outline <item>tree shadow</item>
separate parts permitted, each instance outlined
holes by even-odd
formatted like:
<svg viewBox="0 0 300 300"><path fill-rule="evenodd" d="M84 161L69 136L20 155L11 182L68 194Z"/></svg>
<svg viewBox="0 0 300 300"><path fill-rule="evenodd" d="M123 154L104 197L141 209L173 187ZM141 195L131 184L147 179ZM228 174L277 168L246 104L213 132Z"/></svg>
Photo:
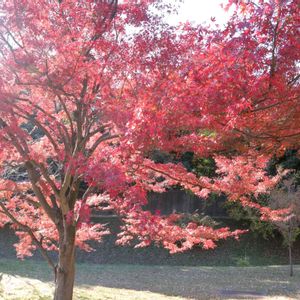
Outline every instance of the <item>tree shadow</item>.
<svg viewBox="0 0 300 300"><path fill-rule="evenodd" d="M289 278L287 267L239 268L226 267L222 268L210 267L179 267L157 266L148 267L146 266L105 266L99 268L97 273L90 271L91 276L87 277L83 267L78 271L77 284L85 286L95 285L113 288L119 288L140 291L148 291L173 296L190 297L196 299L210 299L213 297L221 299L261 299L265 296L269 295L278 296L289 296L299 300L300 290L299 282L300 278L300 266L296 267L297 276Z"/></svg>
<svg viewBox="0 0 300 300"><path fill-rule="evenodd" d="M87 289L92 288L101 287L141 291L148 291L169 296L178 296L195 299L264 299L264 296L270 295L275 296L288 296L293 299L299 299L300 291L299 280L300 282L300 266L295 266L295 276L291 278L288 274L288 266L268 267L205 267L161 266L131 265L115 265L77 264L76 285ZM0 259L0 272L15 275L37 279L46 282L53 282L53 276L49 267L44 262L28 261L19 261L8 259Z"/></svg>

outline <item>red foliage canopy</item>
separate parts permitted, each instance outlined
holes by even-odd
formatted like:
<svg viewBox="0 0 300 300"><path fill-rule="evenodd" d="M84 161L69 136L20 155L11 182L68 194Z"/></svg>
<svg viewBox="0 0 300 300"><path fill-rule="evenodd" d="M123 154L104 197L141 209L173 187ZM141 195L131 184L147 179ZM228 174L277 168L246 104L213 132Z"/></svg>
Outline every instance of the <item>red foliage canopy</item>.
<svg viewBox="0 0 300 300"><path fill-rule="evenodd" d="M240 1L235 14L223 30L185 25L177 28L168 26L156 11L169 11L173 8L162 1L131 0L123 1L117 5L117 1L90 1L9 0L0 4L0 63L1 67L0 96L1 202L2 224L11 221L20 239L17 249L19 256L29 255L37 246L45 253L60 246L70 227L76 228L76 244L86 250L91 250L86 241L99 240L107 231L102 225L89 223L90 207L97 208L107 205L122 216L124 225L119 242L125 244L137 236L142 247L153 241L161 244L172 252L183 251L198 243L207 249L213 248L217 240L239 235L240 231L230 232L229 228L214 229L191 222L184 228L178 225L178 215L163 216L142 210L147 201L147 191L163 192L167 187L178 184L202 197L213 191L227 193L232 201L241 200L249 206L248 195L267 191L277 181L266 176L264 169L269 154L291 147L299 147L299 54L299 7L296 1L259 1L255 4ZM192 151L201 156L214 155L218 165L219 178L198 178L180 165L153 163L148 154L155 149L178 152ZM26 171L26 175L16 179L11 170ZM271 215L271 211L258 207L266 215ZM84 181L86 186L84 194L79 188ZM164 181L156 180L163 175Z"/></svg>

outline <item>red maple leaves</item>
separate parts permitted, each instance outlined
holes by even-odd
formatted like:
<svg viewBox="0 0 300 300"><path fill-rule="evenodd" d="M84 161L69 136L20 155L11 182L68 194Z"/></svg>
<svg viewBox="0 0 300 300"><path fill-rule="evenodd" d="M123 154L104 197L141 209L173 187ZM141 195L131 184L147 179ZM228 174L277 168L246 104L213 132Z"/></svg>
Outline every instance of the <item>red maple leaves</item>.
<svg viewBox="0 0 300 300"><path fill-rule="evenodd" d="M66 232L76 233L76 244L89 251L88 239L100 240L107 231L102 225L89 223L91 209L113 208L123 218L124 225L120 242L124 243L138 236L141 247L153 242L161 244L172 252L184 251L197 244L207 249L215 247L217 240L239 235L240 231L230 232L229 228L213 229L192 222L185 227L177 225L179 215L165 216L144 211L148 191L162 192L172 185L180 185L201 197L207 197L210 192L226 193L230 200L252 206L251 197L266 192L274 186L279 178L269 178L264 171L265 164L272 154L282 153L287 147L299 148L299 34L299 7L296 1L277 2L272 0L245 5L245 1L230 1L229 5L237 4L237 11L223 30L188 25L175 28L165 23L163 16L154 9L170 11L170 5L159 1L122 1L116 10L115 1L87 1L74 6L74 1L10 0L1 4L0 43L1 52L0 117L0 142L2 187L1 213L5 215L4 222L11 220L21 240L18 249L20 255L28 254L36 247L48 250L56 249ZM216 178L198 177L178 164L158 164L151 161L149 153L155 149L178 153L192 151L198 156L214 156L218 168ZM282 214L256 205L264 217L275 218ZM131 25L132 33L127 31Z"/></svg>

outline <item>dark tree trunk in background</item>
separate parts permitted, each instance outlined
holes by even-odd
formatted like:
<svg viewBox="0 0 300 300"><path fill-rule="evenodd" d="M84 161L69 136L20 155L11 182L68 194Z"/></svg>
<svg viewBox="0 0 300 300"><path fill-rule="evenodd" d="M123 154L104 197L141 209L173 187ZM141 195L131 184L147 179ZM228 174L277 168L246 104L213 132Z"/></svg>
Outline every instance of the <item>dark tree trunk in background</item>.
<svg viewBox="0 0 300 300"><path fill-rule="evenodd" d="M293 245L292 236L291 219L289 220L288 235L288 242L289 258L290 272L290 276L293 276L293 270L292 253L292 243Z"/></svg>
<svg viewBox="0 0 300 300"><path fill-rule="evenodd" d="M293 246L289 245L289 258L290 272L290 276L293 276L293 269L292 254L292 247Z"/></svg>

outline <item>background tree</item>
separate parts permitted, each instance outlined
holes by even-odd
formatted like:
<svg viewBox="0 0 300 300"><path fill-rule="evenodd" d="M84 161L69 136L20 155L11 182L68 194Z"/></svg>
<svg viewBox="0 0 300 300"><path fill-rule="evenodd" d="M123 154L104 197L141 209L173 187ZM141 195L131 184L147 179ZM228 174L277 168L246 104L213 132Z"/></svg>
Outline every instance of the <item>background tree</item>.
<svg viewBox="0 0 300 300"><path fill-rule="evenodd" d="M284 240L284 244L288 247L289 255L290 272L290 276L293 276L292 248L297 237L300 233L300 203L299 201L300 193L294 180L291 178L283 181L280 187L271 192L269 200L271 208L275 209L282 208L290 208L290 214L286 218L279 220L273 222L273 223L282 235Z"/></svg>

